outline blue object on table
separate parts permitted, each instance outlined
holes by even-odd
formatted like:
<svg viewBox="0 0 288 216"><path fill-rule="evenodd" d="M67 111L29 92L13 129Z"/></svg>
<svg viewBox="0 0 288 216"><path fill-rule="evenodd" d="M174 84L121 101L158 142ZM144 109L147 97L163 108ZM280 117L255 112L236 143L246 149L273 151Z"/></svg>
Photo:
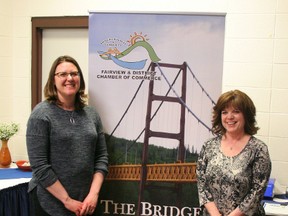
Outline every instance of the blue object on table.
<svg viewBox="0 0 288 216"><path fill-rule="evenodd" d="M270 178L264 194L264 198L273 198L274 194L274 188L275 180L274 178Z"/></svg>
<svg viewBox="0 0 288 216"><path fill-rule="evenodd" d="M32 172L30 171L23 171L18 168L9 168L5 169L0 169L0 179L9 179L26 178L32 178Z"/></svg>

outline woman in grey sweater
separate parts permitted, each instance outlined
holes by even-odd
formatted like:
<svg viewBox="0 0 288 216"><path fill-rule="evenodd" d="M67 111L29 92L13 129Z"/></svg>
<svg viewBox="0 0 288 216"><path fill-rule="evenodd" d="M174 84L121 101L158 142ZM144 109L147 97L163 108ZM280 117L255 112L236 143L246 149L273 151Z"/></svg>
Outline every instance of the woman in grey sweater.
<svg viewBox="0 0 288 216"><path fill-rule="evenodd" d="M26 136L27 146L30 164L33 172L33 176L29 184L29 192L31 200L31 215L51 215L55 216L84 215L94 215L100 190L105 177L108 171L108 157L105 139L101 120L94 108L86 105L85 84L82 72L80 67L76 60L69 56L60 56L54 61L46 84L44 90L46 100L40 103L34 108L28 121Z"/></svg>

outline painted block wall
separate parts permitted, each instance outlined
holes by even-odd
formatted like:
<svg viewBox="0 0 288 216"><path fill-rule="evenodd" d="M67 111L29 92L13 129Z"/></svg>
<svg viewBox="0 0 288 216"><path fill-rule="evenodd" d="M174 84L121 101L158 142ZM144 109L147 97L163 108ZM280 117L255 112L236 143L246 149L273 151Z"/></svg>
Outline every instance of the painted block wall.
<svg viewBox="0 0 288 216"><path fill-rule="evenodd" d="M237 89L245 91L253 100L257 109L257 120L260 127L257 137L263 140L268 145L272 161L272 177L276 178L276 192L283 192L288 183L288 130L286 126L288 119L288 27L288 0L220 0L216 1L208 0L165 0L156 1L124 0L120 1L114 0L107 1L93 0L61 0L28 0L24 1L18 0L0 0L0 115L0 121L12 121L19 122L22 130L11 140L10 149L14 160L27 158L25 138L26 123L31 110L31 17L42 16L77 16L88 15L90 11L154 12L199 13L226 14L223 81L222 88L223 92L228 90Z"/></svg>

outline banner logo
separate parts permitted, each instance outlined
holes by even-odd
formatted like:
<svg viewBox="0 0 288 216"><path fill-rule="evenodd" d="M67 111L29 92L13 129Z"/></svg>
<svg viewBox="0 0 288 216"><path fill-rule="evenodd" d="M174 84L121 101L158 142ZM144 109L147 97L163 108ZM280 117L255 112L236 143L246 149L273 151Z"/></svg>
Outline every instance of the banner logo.
<svg viewBox="0 0 288 216"><path fill-rule="evenodd" d="M142 35L142 33L137 34L135 31L134 35L130 35L130 39L126 42L122 40L115 38L111 38L104 40L101 44L106 46L109 47L106 51L98 51L100 57L105 60L111 60L117 65L123 68L130 69L139 70L143 69L146 63L147 59L145 59L137 61L130 61L132 62L121 60L121 58L126 56L133 55L133 50L138 47L142 47L147 50L149 56L152 62L157 62L161 60L157 55L153 48L147 41L147 35ZM128 43L128 48L127 48L123 51L119 50L121 46L123 46L127 45Z"/></svg>

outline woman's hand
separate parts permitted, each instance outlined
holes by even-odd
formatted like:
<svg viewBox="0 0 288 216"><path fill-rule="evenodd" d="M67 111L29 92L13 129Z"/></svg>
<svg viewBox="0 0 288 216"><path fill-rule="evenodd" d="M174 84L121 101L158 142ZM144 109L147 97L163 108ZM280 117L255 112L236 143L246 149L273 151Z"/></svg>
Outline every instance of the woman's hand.
<svg viewBox="0 0 288 216"><path fill-rule="evenodd" d="M83 203L79 201L73 199L69 197L68 197L66 201L64 203L65 208L71 211L72 212L73 212L78 216L82 215L81 214L81 211Z"/></svg>
<svg viewBox="0 0 288 216"><path fill-rule="evenodd" d="M95 210L98 200L101 187L104 180L104 174L101 172L96 172L93 176L93 178L89 193L85 199L84 199L81 212L80 213L81 216L90 215L92 215Z"/></svg>
<svg viewBox="0 0 288 216"><path fill-rule="evenodd" d="M80 215L82 208L83 203L74 199L71 198L59 180L58 179L55 183L46 188L50 193L62 202L66 209L70 210L70 211L75 213L77 216L81 216Z"/></svg>
<svg viewBox="0 0 288 216"><path fill-rule="evenodd" d="M238 207L232 211L228 216L245 216L245 214L241 212L241 211Z"/></svg>
<svg viewBox="0 0 288 216"><path fill-rule="evenodd" d="M209 202L204 205L207 210L209 213L209 215L214 216L222 216L217 207L215 203L216 202Z"/></svg>
<svg viewBox="0 0 288 216"><path fill-rule="evenodd" d="M98 195L92 194L90 192L83 202L82 208L80 214L81 216L84 215L82 216L88 215L92 215L96 208L97 203L98 199Z"/></svg>

